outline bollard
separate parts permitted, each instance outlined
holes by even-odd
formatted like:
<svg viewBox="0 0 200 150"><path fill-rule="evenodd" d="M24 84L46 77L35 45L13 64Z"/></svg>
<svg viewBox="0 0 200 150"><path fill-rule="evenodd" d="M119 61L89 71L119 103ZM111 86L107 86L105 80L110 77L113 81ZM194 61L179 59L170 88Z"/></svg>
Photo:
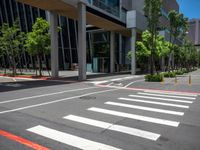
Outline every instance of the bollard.
<svg viewBox="0 0 200 150"><path fill-rule="evenodd" d="M193 84L192 83L191 75L189 75L189 85Z"/></svg>
<svg viewBox="0 0 200 150"><path fill-rule="evenodd" d="M177 84L178 83L177 76L175 76L175 84Z"/></svg>
<svg viewBox="0 0 200 150"><path fill-rule="evenodd" d="M164 84L165 83L164 76L162 73L162 79L161 84Z"/></svg>

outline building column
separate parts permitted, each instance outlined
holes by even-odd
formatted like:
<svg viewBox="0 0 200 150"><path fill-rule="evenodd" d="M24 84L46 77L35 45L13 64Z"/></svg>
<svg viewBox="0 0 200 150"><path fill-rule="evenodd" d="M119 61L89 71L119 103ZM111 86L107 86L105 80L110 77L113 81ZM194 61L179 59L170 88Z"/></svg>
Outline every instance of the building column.
<svg viewBox="0 0 200 150"><path fill-rule="evenodd" d="M58 34L57 30L58 22L57 14L56 13L51 11L50 14L50 25L51 41L51 67L52 77L54 77L54 78L59 76L59 68L58 53Z"/></svg>
<svg viewBox="0 0 200 150"><path fill-rule="evenodd" d="M132 53L131 57L132 55L131 60L131 74L134 75L136 74L136 58L135 54L136 40L136 28L132 28L131 31L131 55Z"/></svg>
<svg viewBox="0 0 200 150"><path fill-rule="evenodd" d="M86 5L84 3L80 2L78 4L78 16L79 14L78 21L78 63L79 77L78 77L80 81L85 80L86 80Z"/></svg>
<svg viewBox="0 0 200 150"><path fill-rule="evenodd" d="M123 35L119 34L119 63L121 66L122 62L122 36Z"/></svg>
<svg viewBox="0 0 200 150"><path fill-rule="evenodd" d="M114 73L115 71L115 34L112 30L110 33L110 73Z"/></svg>

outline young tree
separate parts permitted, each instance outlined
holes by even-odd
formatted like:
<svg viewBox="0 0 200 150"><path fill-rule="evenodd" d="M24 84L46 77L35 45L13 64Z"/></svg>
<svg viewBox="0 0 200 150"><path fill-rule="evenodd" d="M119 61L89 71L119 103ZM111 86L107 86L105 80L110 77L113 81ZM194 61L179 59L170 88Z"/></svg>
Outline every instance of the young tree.
<svg viewBox="0 0 200 150"><path fill-rule="evenodd" d="M156 40L158 33L157 34L157 29L159 25L159 19L161 16L161 10L162 4L162 0L145 0L145 4L144 9L145 15L147 18L148 24L148 28L151 34L151 49L150 47L151 55L151 59L150 63L151 71L151 75L155 74L154 73L154 58L156 46Z"/></svg>
<svg viewBox="0 0 200 150"><path fill-rule="evenodd" d="M4 68L4 74L6 74L6 64L4 59L5 51L4 40L2 36L1 36L0 37L0 59L2 60L2 64L1 64ZM1 35L1 33L0 34Z"/></svg>
<svg viewBox="0 0 200 150"><path fill-rule="evenodd" d="M29 54L33 56L36 56L38 61L39 67L39 75L42 76L42 58L44 54L49 54L50 52L50 38L49 27L49 23L45 20L42 18L37 18L36 22L34 23L32 28L32 32L28 33L26 41L26 47Z"/></svg>
<svg viewBox="0 0 200 150"><path fill-rule="evenodd" d="M140 66L142 70L146 67L145 65L147 64L149 56L151 56L151 37L152 37L150 32L148 31L144 31L142 34L142 41L140 41L136 42L136 55L137 61ZM169 53L170 49L170 43L166 41L165 40L163 36L158 35L156 41L155 52L154 56L156 56L154 60L156 65L156 60L159 65L159 61L162 57L166 57ZM130 59L131 59L131 52L129 52L127 57Z"/></svg>
<svg viewBox="0 0 200 150"><path fill-rule="evenodd" d="M20 51L20 39L21 33L19 28L18 21L15 21L13 25L13 26L10 27L7 23L4 23L2 26L1 30L2 34L3 46L4 47L6 52L10 58L11 59L13 76L17 75L16 74L17 58L18 55L19 57Z"/></svg>
<svg viewBox="0 0 200 150"><path fill-rule="evenodd" d="M188 19L186 18L184 18L183 14L176 12L178 11L173 10L169 12L168 16L170 23L170 41L172 44L169 57L168 62L168 67L169 67L173 66L174 68L174 64L172 64L172 61L174 53L176 46L176 41L178 37L182 39L184 44L184 40L187 34L186 34L188 30Z"/></svg>

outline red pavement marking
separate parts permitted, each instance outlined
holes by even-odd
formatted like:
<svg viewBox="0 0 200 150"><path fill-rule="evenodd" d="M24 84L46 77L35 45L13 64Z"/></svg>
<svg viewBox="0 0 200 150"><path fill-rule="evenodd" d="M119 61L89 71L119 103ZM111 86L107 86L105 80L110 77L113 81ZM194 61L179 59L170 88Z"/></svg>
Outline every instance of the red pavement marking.
<svg viewBox="0 0 200 150"><path fill-rule="evenodd" d="M128 88L124 87L119 87L104 85L99 85L101 84L97 85L97 86L104 87L116 88L130 90L136 90L149 91L147 90L151 91L164 92L179 93L191 94L195 94L200 95L200 92L185 91L181 91L171 90L166 90L154 89L140 88L130 88L126 87Z"/></svg>
<svg viewBox="0 0 200 150"><path fill-rule="evenodd" d="M30 141L20 137L7 132L2 130L0 130L0 135L12 140L24 145L26 145L26 146L36 150L51 150L38 144L34 143Z"/></svg>

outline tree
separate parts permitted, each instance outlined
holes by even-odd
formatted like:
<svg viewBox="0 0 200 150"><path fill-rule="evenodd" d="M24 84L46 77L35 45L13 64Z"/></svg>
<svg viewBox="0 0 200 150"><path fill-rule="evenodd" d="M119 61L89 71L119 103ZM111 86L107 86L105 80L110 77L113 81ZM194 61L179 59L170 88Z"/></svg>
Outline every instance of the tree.
<svg viewBox="0 0 200 150"><path fill-rule="evenodd" d="M136 42L136 54L137 62L141 68L143 70L148 61L148 59L151 55L151 49L150 51L151 45L151 33L147 30L142 33L142 41L140 41ZM156 61L159 62L159 61L162 57L166 57L169 53L170 49L170 43L166 41L165 40L163 36L158 35L156 40L155 53L154 55L156 56L154 60L156 65ZM130 60L131 58L131 52L129 52L127 56Z"/></svg>
<svg viewBox="0 0 200 150"><path fill-rule="evenodd" d="M151 68L151 75L155 74L154 73L154 58L156 46L156 40L158 33L157 34L157 29L159 25L159 19L161 15L161 11L162 1L160 0L145 0L145 4L144 8L145 16L147 17L148 25L149 32L151 33L151 48L150 46L151 56L150 66Z"/></svg>
<svg viewBox="0 0 200 150"><path fill-rule="evenodd" d="M11 26L10 26L6 23L3 24L1 29L2 37L1 36L3 43L3 47L6 52L10 58L12 65L12 73L14 77L16 73L17 60L17 56L21 55L20 54L20 41L21 33L19 27L18 21L15 21L13 25Z"/></svg>
<svg viewBox="0 0 200 150"><path fill-rule="evenodd" d="M4 74L6 74L6 64L4 59L5 51L4 40L2 36L0 36L0 59L2 60L2 64L1 64L4 68ZM1 34L1 33L0 32L0 34Z"/></svg>
<svg viewBox="0 0 200 150"><path fill-rule="evenodd" d="M188 30L188 19L183 17L185 16L184 15L174 10L173 10L169 12L168 16L170 23L170 41L172 44L170 53L168 61L168 66L171 67L172 65L172 57L174 54L175 49L176 51L175 47L176 49L176 43L178 36L181 39L183 39L183 44L185 39L185 38L187 34L186 34ZM173 66L174 68L174 63Z"/></svg>
<svg viewBox="0 0 200 150"><path fill-rule="evenodd" d="M45 20L42 18L37 18L36 22L34 23L32 28L32 32L28 33L26 41L26 47L29 54L33 56L36 56L38 61L39 67L39 75L42 76L42 56L45 54L49 54L50 52L50 38L49 27L49 23Z"/></svg>

